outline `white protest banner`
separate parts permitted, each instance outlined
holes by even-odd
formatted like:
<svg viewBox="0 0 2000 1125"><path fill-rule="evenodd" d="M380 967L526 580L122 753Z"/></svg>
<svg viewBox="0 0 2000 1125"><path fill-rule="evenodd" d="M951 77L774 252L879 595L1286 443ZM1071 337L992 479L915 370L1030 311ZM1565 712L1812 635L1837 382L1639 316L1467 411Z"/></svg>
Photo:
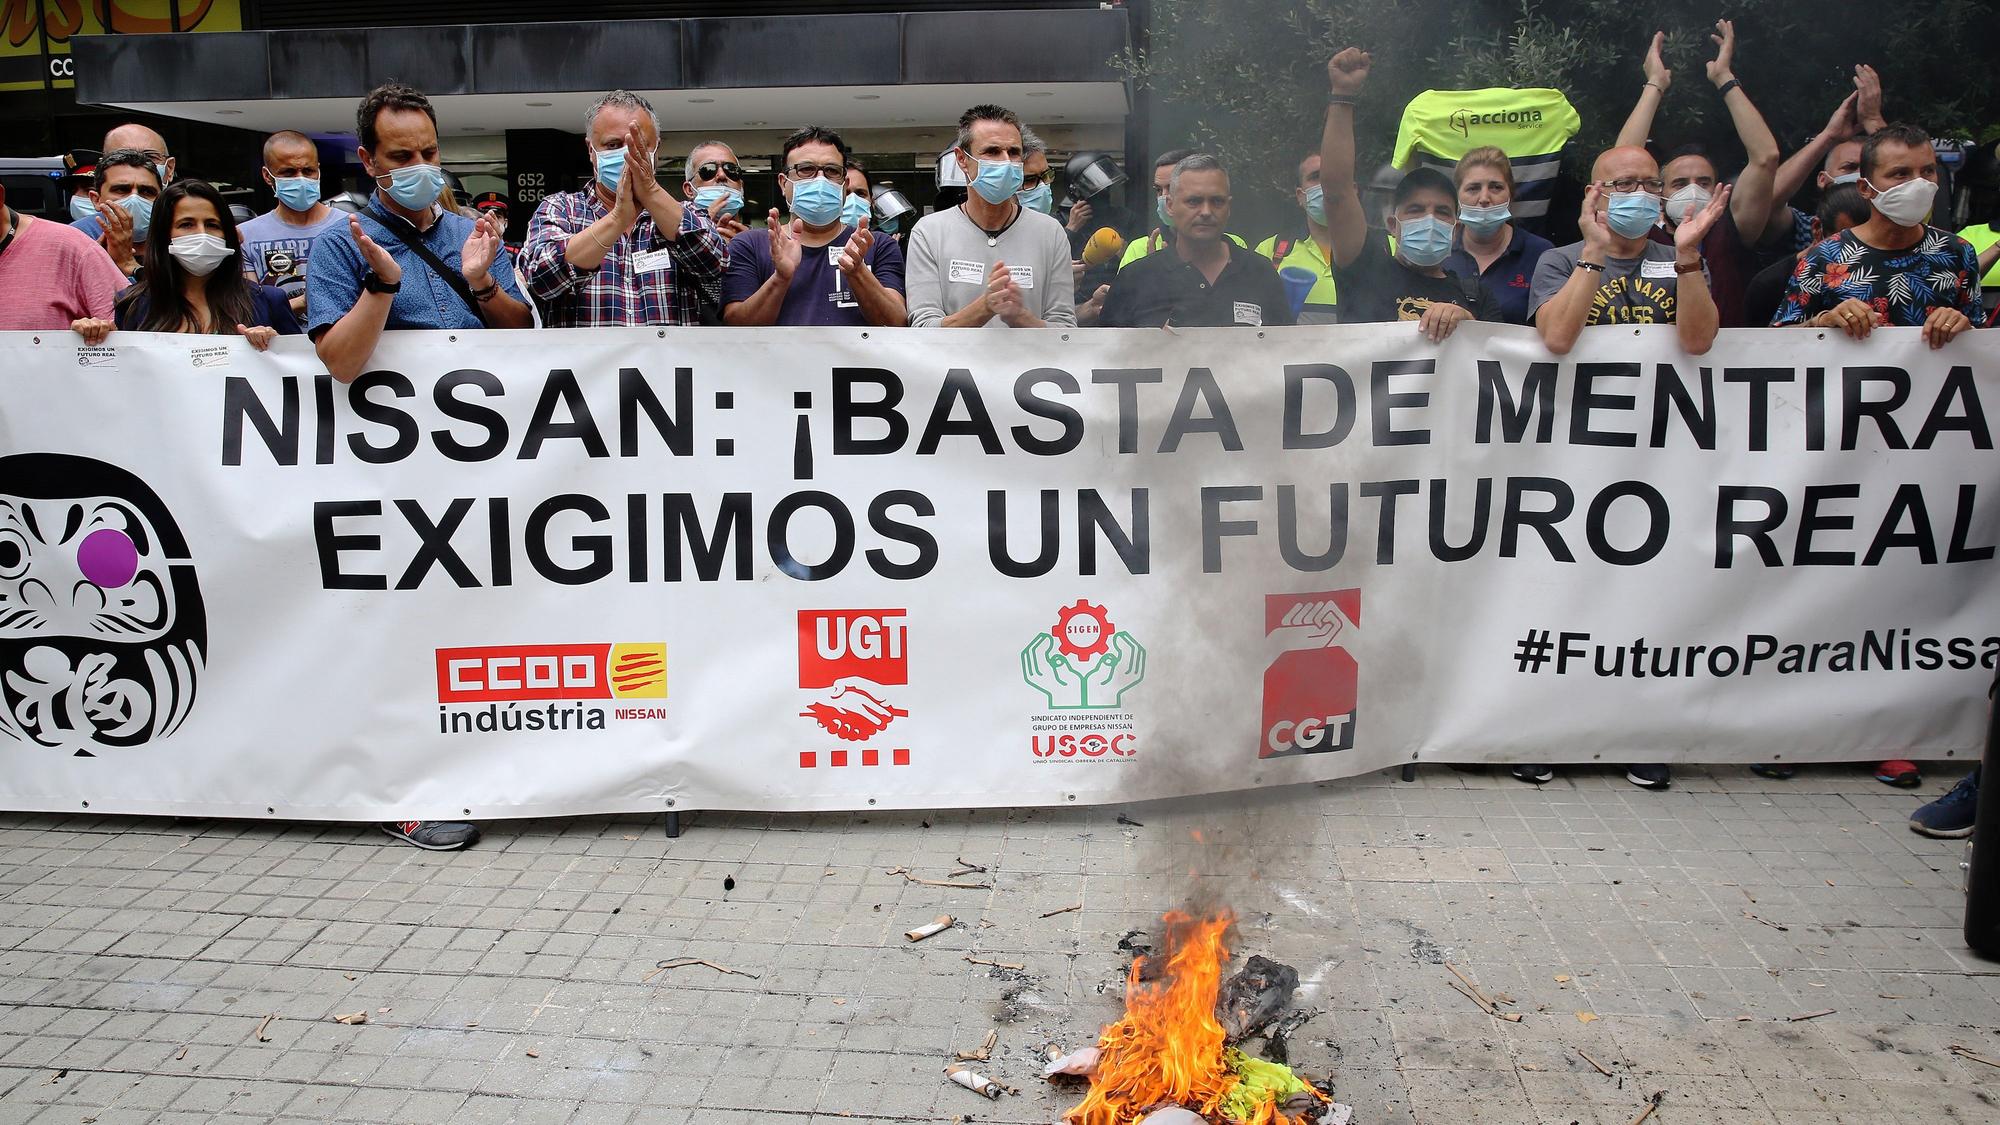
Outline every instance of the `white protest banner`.
<svg viewBox="0 0 2000 1125"><path fill-rule="evenodd" d="M723 808L785 810L1091 803L1333 778L1410 761L1787 761L1971 755L2000 652L1992 407L2000 334L1974 332L1937 351L1900 329L1857 343L1806 330L1725 332L1706 357L1680 353L1671 329L1596 330L1558 359L1528 330L1469 325L1435 348L1404 324L1271 330L1094 331L627 330L392 334L356 384L334 384L299 338L259 355L239 339L118 333L95 349L64 333L0 337L0 808L303 818L477 817Z"/></svg>

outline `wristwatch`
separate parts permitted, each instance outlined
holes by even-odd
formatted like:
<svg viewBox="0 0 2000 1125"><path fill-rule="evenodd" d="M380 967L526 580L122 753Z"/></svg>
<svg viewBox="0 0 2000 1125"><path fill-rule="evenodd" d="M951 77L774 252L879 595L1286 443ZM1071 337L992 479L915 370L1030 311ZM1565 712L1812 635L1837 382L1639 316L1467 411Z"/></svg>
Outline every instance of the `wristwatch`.
<svg viewBox="0 0 2000 1125"><path fill-rule="evenodd" d="M372 271L368 271L362 278L362 287L369 292L387 294L394 294L400 291L400 280L393 282L385 281Z"/></svg>

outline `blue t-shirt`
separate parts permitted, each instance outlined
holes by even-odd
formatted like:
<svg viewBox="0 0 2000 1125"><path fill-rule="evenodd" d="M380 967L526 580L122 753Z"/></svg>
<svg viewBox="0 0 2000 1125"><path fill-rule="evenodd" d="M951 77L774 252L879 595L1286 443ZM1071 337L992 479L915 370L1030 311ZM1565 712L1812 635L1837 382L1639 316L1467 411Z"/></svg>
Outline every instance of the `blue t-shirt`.
<svg viewBox="0 0 2000 1125"><path fill-rule="evenodd" d="M401 288L393 296L386 329L476 329L485 327L477 312L382 221L388 216L374 198L358 216L363 232L392 257L401 269ZM318 237L311 248L307 274L307 334L316 337L352 309L363 291L362 280L370 268L350 232L343 224ZM421 236L424 245L450 269L461 268L463 244L473 231L474 220L444 211ZM517 300L523 299L504 249L496 257L489 276L506 293Z"/></svg>
<svg viewBox="0 0 2000 1125"><path fill-rule="evenodd" d="M790 281L776 324L789 326L864 326L869 324L846 277L835 263L855 230L845 226L829 245L818 247L802 247L801 260ZM728 263L722 285L722 307L749 299L774 274L768 229L752 228L737 235L730 241ZM901 251L894 238L877 232L869 249L868 265L881 285L898 293L905 292L904 264Z"/></svg>
<svg viewBox="0 0 2000 1125"><path fill-rule="evenodd" d="M1464 249L1462 234L1456 236L1454 248L1442 264L1445 271L1467 277L1478 276L1493 293L1498 314L1494 319L1510 324L1529 325L1529 299L1537 265L1542 255L1553 247L1551 242L1515 224L1508 247L1481 273L1471 254Z"/></svg>
<svg viewBox="0 0 2000 1125"><path fill-rule="evenodd" d="M244 222L238 226L243 271L259 284L279 287L292 297L304 292L311 245L317 237L337 227L344 227L348 216L338 209L329 208L329 214L321 221L304 227L288 223L275 210Z"/></svg>
<svg viewBox="0 0 2000 1125"><path fill-rule="evenodd" d="M283 290L271 286L251 285L253 314L246 327L263 326L273 328L279 335L295 335L301 331ZM128 299L121 300L116 307L114 323L119 330L137 330L146 320L150 305L142 286L133 286Z"/></svg>

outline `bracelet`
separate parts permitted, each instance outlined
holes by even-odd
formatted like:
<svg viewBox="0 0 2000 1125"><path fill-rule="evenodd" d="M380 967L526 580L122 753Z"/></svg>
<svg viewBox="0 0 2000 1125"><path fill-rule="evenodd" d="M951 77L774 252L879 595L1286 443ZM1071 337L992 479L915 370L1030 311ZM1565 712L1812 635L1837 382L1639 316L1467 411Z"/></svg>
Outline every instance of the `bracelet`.
<svg viewBox="0 0 2000 1125"><path fill-rule="evenodd" d="M1703 271L1705 263L1698 258L1692 265L1684 265L1677 261L1675 264L1675 272L1677 276Z"/></svg>
<svg viewBox="0 0 2000 1125"><path fill-rule="evenodd" d="M1579 260L1575 264L1575 268L1587 271L1601 273L1605 272L1605 268L1603 264L1597 263L1592 263Z"/></svg>
<svg viewBox="0 0 2000 1125"><path fill-rule="evenodd" d="M1657 90L1663 94L1666 92L1666 87L1648 79L1644 84L1646 87L1650 87Z"/></svg>
<svg viewBox="0 0 2000 1125"><path fill-rule="evenodd" d="M1329 93L1327 101L1329 106L1339 105L1352 106L1358 105L1358 99L1352 95L1336 94Z"/></svg>
<svg viewBox="0 0 2000 1125"><path fill-rule="evenodd" d="M483 303L490 300L497 295L499 289L497 281L490 281L485 288L471 291L474 299Z"/></svg>
<svg viewBox="0 0 2000 1125"><path fill-rule="evenodd" d="M1733 78L1718 88L1718 95L1724 97L1733 89L1739 89L1741 85L1739 81Z"/></svg>

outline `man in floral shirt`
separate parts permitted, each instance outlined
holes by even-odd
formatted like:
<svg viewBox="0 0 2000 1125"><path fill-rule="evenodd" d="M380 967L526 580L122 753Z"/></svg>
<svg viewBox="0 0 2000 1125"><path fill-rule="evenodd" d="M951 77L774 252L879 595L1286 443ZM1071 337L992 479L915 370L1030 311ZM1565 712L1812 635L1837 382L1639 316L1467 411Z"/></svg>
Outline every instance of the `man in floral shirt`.
<svg viewBox="0 0 2000 1125"><path fill-rule="evenodd" d="M1859 186L1875 211L1869 221L1810 247L1801 257L1772 325L1838 328L1854 339L1863 339L1878 325L1921 327L1930 346L1938 349L1964 331L1984 324L1976 251L1963 238L1927 224L1938 188L1937 159L1929 136L1912 125L1891 125L1872 134L1862 146Z"/></svg>

